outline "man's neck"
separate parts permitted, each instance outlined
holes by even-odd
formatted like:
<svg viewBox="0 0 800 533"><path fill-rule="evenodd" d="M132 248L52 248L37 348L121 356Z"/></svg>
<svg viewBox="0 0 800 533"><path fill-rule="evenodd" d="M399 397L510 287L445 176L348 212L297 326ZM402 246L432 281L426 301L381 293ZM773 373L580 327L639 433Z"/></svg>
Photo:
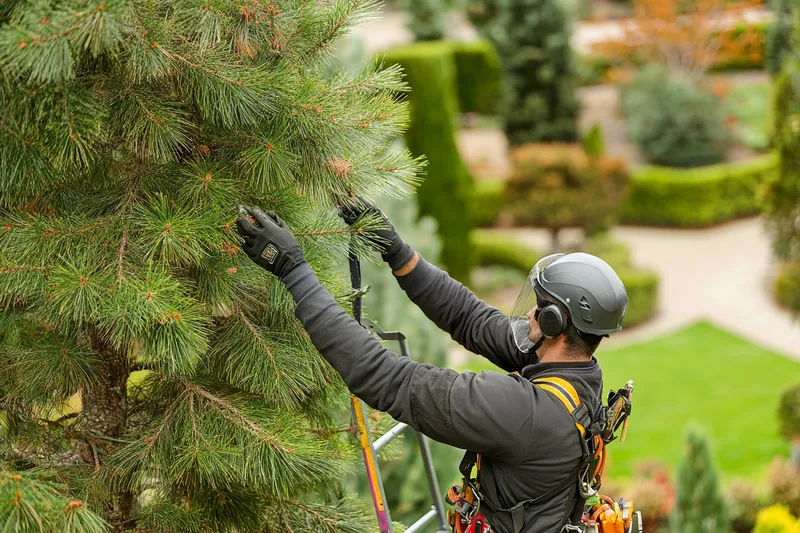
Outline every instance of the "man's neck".
<svg viewBox="0 0 800 533"><path fill-rule="evenodd" d="M581 362L588 361L592 358L590 356L582 357L578 357L568 352L567 351L563 343L553 346L554 345L548 346L546 342L539 351L539 362L545 362L549 363L558 362Z"/></svg>

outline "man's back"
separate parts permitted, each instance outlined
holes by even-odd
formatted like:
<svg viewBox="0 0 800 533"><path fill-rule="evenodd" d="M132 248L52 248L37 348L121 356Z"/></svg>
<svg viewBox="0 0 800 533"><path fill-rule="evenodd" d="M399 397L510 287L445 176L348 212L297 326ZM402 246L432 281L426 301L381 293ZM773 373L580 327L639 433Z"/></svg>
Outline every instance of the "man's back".
<svg viewBox="0 0 800 533"><path fill-rule="evenodd" d="M531 410L533 421L532 428L524 455L515 462L503 457L482 456L480 474L481 493L495 506L509 509L519 502L545 495L554 487L565 487L538 503L525 506L523 533L546 533L558 531L574 502L577 480L576 468L581 458L580 438L573 419L562 402L549 392L532 384L530 380L550 376L556 376L567 380L575 387L582 401L595 413L599 408L602 388L602 373L595 359L584 363L542 363L530 365L524 369L519 377L520 387L530 388L531 406L520 406L521 418L526 417L525 410ZM496 514L485 504L480 510L499 533L514 532L511 514L504 512Z"/></svg>

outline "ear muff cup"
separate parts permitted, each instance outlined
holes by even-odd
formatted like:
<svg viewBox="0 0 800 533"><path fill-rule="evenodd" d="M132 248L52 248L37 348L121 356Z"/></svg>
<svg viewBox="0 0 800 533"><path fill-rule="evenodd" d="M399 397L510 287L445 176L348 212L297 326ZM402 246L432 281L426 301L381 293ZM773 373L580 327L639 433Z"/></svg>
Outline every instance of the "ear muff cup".
<svg viewBox="0 0 800 533"><path fill-rule="evenodd" d="M541 309L538 316L538 321L542 334L547 338L554 338L563 333L565 326L565 319L561 310L555 304L550 304Z"/></svg>

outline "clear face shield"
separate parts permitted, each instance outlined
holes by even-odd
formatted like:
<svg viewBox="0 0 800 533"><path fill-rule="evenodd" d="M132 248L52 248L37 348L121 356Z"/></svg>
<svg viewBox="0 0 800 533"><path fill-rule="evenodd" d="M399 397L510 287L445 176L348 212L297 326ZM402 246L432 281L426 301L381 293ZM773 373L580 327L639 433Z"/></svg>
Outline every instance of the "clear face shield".
<svg viewBox="0 0 800 533"><path fill-rule="evenodd" d="M540 276L547 267L559 258L564 256L564 254L554 254L540 259L531 270L511 312L510 319L515 342L520 350L527 353L533 349L539 339L533 340L530 337L531 333L530 322L528 315L538 307L536 292L534 286L534 281L540 279Z"/></svg>

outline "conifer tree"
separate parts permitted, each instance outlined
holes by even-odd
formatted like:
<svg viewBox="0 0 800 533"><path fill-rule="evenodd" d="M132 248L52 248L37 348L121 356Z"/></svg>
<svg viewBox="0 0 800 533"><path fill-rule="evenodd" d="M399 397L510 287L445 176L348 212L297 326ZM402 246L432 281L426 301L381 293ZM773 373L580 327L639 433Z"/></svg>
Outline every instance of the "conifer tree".
<svg viewBox="0 0 800 533"><path fill-rule="evenodd" d="M407 192L420 166L406 151L389 150L390 142L407 127L408 110L394 95L404 88L398 68L367 67L357 74L328 74L331 43L379 7L373 0L61 0L20 0L0 3L0 462L0 529L15 531L282 532L286 531L361 532L371 530L374 518L341 496L341 475L353 465L353 448L342 436L336 417L348 398L341 381L317 353L293 315L293 302L283 285L243 256L231 227L238 202L276 210L298 236L308 262L335 295L346 296L348 289L338 271L352 231L340 222L332 207L340 196Z"/></svg>
<svg viewBox="0 0 800 533"><path fill-rule="evenodd" d="M488 34L495 42L503 63L505 78L506 95L503 114L506 134L512 146L532 142L576 142L578 138L577 123L579 104L576 93L577 75L570 43L570 31L568 15L560 0L502 0L496 29Z"/></svg>
<svg viewBox="0 0 800 533"><path fill-rule="evenodd" d="M731 530L727 505L720 489L716 468L712 460L707 437L699 429L691 428L687 434L685 455L678 468L676 502L672 518L673 531L684 533L727 533Z"/></svg>

